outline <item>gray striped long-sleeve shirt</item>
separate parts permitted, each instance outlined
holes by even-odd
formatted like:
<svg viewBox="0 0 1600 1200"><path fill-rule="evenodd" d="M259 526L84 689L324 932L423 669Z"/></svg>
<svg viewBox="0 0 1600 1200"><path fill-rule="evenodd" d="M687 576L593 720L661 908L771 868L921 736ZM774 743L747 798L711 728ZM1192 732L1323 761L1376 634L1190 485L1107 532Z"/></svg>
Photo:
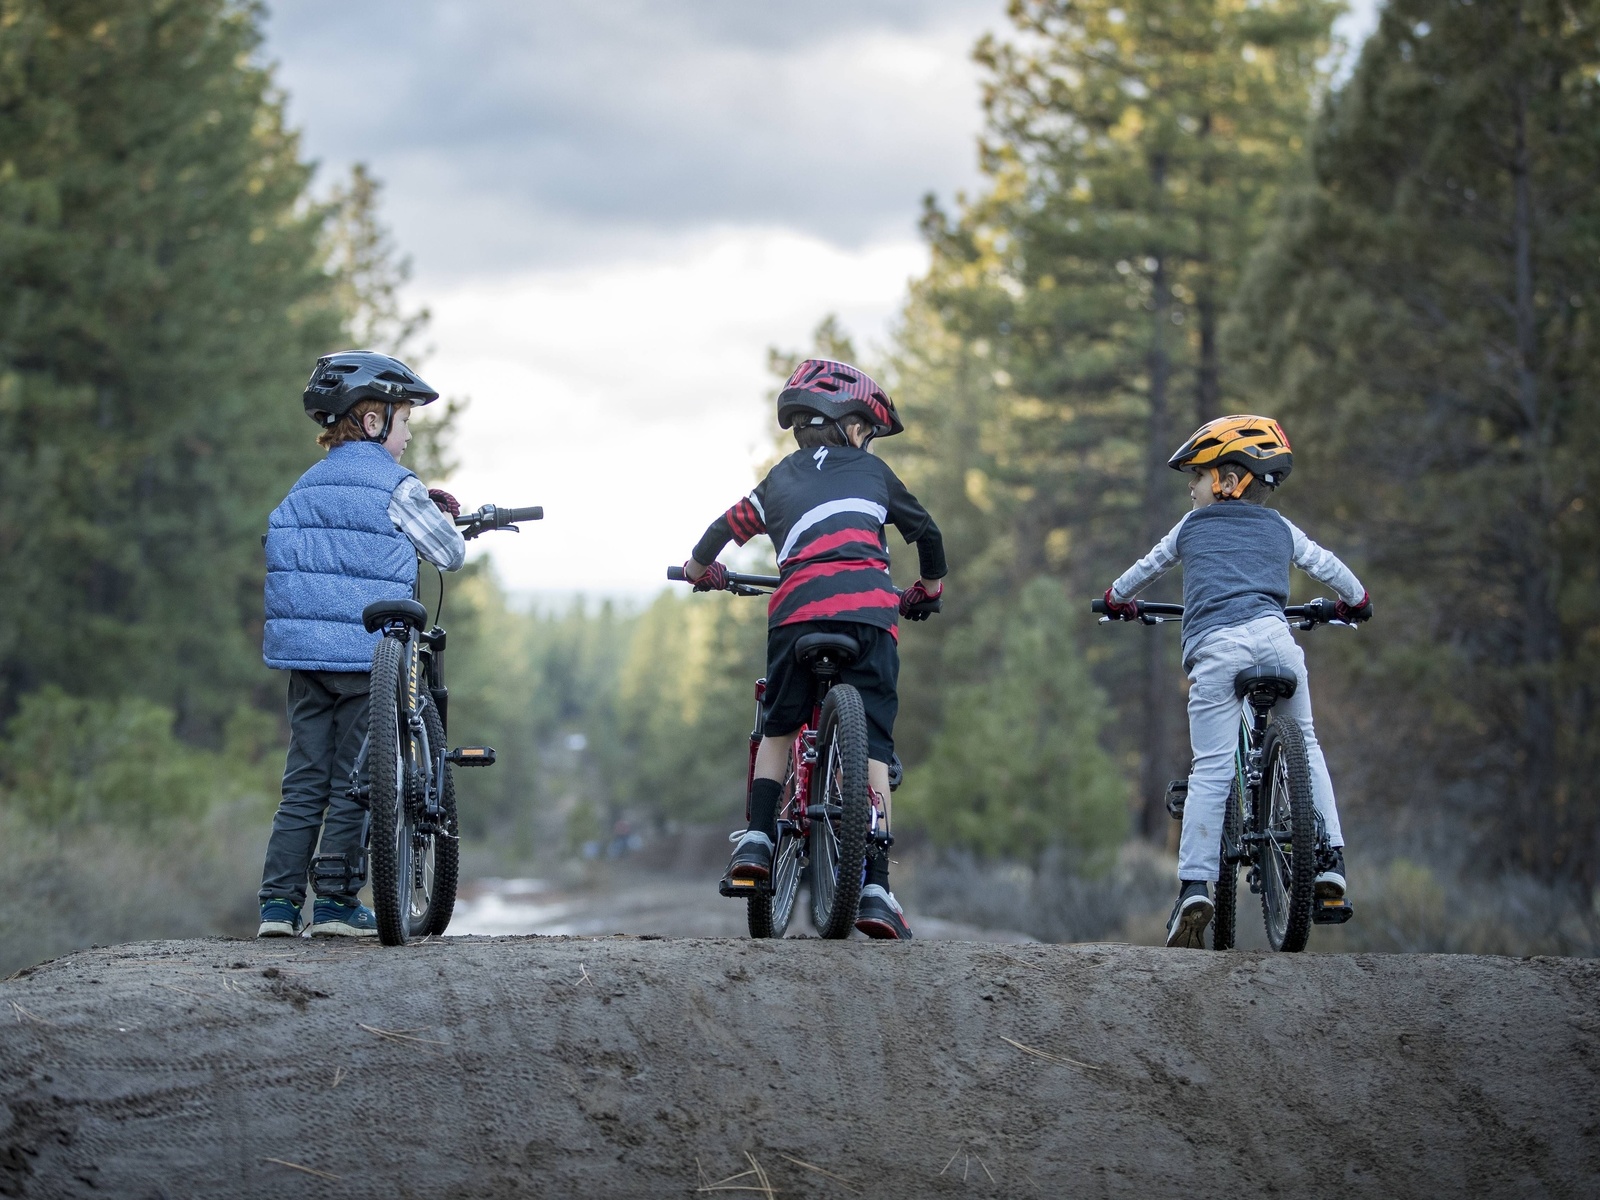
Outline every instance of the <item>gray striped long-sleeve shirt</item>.
<svg viewBox="0 0 1600 1200"><path fill-rule="evenodd" d="M451 517L439 509L428 496L426 487L415 475L408 475L395 489L388 507L388 513L395 526L408 537L421 557L445 570L458 570L465 562L465 540L454 525Z"/></svg>

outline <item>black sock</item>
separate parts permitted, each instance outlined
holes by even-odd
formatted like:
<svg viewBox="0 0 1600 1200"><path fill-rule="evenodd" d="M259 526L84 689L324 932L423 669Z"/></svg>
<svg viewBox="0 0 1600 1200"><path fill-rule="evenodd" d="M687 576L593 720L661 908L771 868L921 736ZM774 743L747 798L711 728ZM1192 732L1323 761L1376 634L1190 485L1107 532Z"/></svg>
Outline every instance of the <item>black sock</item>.
<svg viewBox="0 0 1600 1200"><path fill-rule="evenodd" d="M869 852L867 863L866 885L871 885L875 884L889 891L889 856L887 850L883 850L876 853Z"/></svg>
<svg viewBox="0 0 1600 1200"><path fill-rule="evenodd" d="M779 781L761 778L753 780L750 796L750 815L749 828L766 834L775 841L777 833L777 815L783 787Z"/></svg>

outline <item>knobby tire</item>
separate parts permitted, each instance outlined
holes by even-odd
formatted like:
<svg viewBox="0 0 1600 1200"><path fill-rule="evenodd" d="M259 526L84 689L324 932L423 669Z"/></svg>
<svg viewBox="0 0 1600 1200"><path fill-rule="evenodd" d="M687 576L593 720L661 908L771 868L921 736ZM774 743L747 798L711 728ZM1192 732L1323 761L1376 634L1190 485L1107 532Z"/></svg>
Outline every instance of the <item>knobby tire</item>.
<svg viewBox="0 0 1600 1200"><path fill-rule="evenodd" d="M1242 830L1242 817L1239 799L1239 784L1237 778L1230 788L1226 801L1222 842L1223 857L1220 861L1219 877L1216 887L1215 908L1212 926L1212 949L1220 951L1232 949L1235 945L1238 886L1238 864L1228 862L1225 856L1231 849L1238 847Z"/></svg>
<svg viewBox="0 0 1600 1200"><path fill-rule="evenodd" d="M811 802L839 806L839 817L817 816L811 822L811 916L820 937L834 939L847 938L855 927L862 885L869 817L868 754L864 708L858 691L848 684L837 684L829 691L820 715ZM834 886L827 887L830 873Z"/></svg>
<svg viewBox="0 0 1600 1200"><path fill-rule="evenodd" d="M1279 715L1270 722L1263 747L1261 792L1256 807L1257 832L1265 833L1274 828L1290 834L1290 853L1282 856L1269 841L1259 843L1263 915L1269 944L1274 951L1299 952L1306 947L1312 922L1316 837L1316 821L1308 759L1303 733L1297 721Z"/></svg>
<svg viewBox="0 0 1600 1200"><path fill-rule="evenodd" d="M405 750L402 738L405 687L404 647L396 638L382 637L375 648L370 682L367 767L370 811L369 853L376 920L381 943L392 946L405 943L409 932L409 854L402 851L400 838L409 838L402 764Z"/></svg>
<svg viewBox="0 0 1600 1200"><path fill-rule="evenodd" d="M430 839L434 855L434 871L433 886L426 911L420 921L413 922L411 933L418 935L443 935L452 917L459 879L459 833L452 766L446 761L440 788L440 802L444 827L449 836L432 835ZM429 744L429 762L436 762L441 749L446 748L445 733L438 711L431 699L425 705L424 722Z"/></svg>
<svg viewBox="0 0 1600 1200"><path fill-rule="evenodd" d="M795 819L794 774L791 770L785 784L784 795L780 808L780 838L775 848L769 894L753 896L747 900L747 922L751 938L783 938L794 913L800 878L800 838L793 830L798 827ZM789 821L789 831L784 830L784 820Z"/></svg>

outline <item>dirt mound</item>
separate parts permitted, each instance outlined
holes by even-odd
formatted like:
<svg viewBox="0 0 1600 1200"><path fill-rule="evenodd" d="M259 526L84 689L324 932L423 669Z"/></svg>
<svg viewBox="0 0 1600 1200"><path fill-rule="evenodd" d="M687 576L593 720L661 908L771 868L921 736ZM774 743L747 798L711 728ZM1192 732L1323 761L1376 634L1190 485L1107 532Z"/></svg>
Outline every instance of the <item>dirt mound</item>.
<svg viewBox="0 0 1600 1200"><path fill-rule="evenodd" d="M1592 1195L1600 1163L1600 963L1435 956L1271 956L1080 946L712 941L613 937L446 940L390 951L369 944L203 941L150 943L77 953L0 985L0 1196L201 1196L660 1197L723 1184L789 1196Z"/></svg>

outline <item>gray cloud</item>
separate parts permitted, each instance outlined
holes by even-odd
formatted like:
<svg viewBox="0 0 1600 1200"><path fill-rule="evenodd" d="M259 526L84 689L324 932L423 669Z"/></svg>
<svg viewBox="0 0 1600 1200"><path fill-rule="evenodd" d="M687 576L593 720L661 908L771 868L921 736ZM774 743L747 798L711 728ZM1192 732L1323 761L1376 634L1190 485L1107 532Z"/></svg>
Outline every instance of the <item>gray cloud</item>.
<svg viewBox="0 0 1600 1200"><path fill-rule="evenodd" d="M678 233L723 224L787 225L847 245L910 232L921 194L972 186L978 124L976 76L966 53L981 31L1005 25L1001 0L813 0L801 6L744 0L611 0L426 4L408 0L274 0L266 45L309 153L337 172L362 159L388 183L387 213L425 275L439 277L608 256Z"/></svg>

